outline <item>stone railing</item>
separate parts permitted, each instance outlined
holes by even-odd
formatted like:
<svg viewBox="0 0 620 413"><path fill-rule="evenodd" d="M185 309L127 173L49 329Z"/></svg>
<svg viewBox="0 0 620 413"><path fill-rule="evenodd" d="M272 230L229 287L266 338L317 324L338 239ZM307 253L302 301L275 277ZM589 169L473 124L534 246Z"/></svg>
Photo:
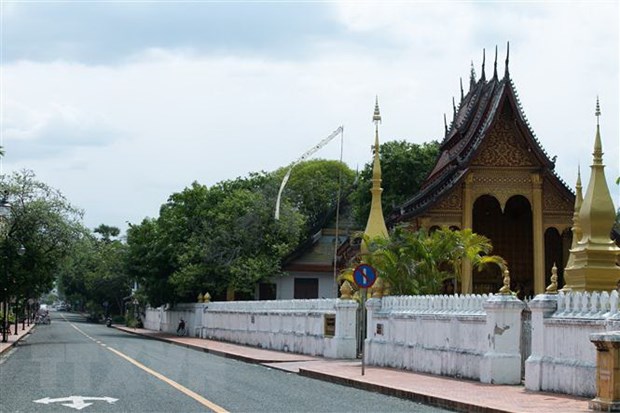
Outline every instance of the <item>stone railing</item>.
<svg viewBox="0 0 620 413"><path fill-rule="evenodd" d="M310 300L278 300L256 301L243 301L213 302L209 303L209 310L214 311L243 312L257 312L292 311L333 311L340 300L336 299L315 299Z"/></svg>
<svg viewBox="0 0 620 413"><path fill-rule="evenodd" d="M484 304L490 296L485 295L436 295L414 296L395 296L383 297L382 302L381 311L387 312L424 313L454 313L475 314L484 315L485 311L483 307Z"/></svg>
<svg viewBox="0 0 620 413"><path fill-rule="evenodd" d="M557 309L553 315L556 318L581 318L604 319L611 317L619 313L618 308L619 295L617 291L613 290L610 294L606 291L600 292L573 292L567 293L559 292L557 299Z"/></svg>

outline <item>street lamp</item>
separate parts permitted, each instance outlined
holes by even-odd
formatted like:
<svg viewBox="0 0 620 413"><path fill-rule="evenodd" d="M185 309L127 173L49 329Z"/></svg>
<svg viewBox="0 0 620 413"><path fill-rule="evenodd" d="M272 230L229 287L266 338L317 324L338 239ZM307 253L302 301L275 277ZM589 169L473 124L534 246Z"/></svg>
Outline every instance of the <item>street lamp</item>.
<svg viewBox="0 0 620 413"><path fill-rule="evenodd" d="M17 315L17 306L15 306L15 311L14 309L15 317L15 333L17 336L18 332L18 320L19 322ZM20 245L17 251L18 256L22 256L25 254L26 250L22 243ZM14 303L17 304L17 296Z"/></svg>
<svg viewBox="0 0 620 413"><path fill-rule="evenodd" d="M8 283L8 269L6 269L8 263L5 262L5 276L7 276L5 280L5 285L3 291L3 309L2 332L2 342L7 342L8 338L8 332L9 328L8 323L8 288L6 283ZM11 205L8 201L8 194L5 190L2 199L0 202L0 219L2 226L2 232L4 233L6 229L7 224L11 214ZM8 259L5 255L5 261L7 261ZM5 236L8 236L8 232Z"/></svg>

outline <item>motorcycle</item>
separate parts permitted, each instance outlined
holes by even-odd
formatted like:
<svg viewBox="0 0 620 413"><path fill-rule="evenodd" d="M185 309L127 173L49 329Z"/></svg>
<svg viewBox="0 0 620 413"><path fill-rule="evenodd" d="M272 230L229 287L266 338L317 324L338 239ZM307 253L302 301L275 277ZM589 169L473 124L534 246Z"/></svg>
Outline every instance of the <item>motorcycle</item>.
<svg viewBox="0 0 620 413"><path fill-rule="evenodd" d="M105 321L105 325L108 327L111 327L112 325L112 319L109 317L107 317Z"/></svg>

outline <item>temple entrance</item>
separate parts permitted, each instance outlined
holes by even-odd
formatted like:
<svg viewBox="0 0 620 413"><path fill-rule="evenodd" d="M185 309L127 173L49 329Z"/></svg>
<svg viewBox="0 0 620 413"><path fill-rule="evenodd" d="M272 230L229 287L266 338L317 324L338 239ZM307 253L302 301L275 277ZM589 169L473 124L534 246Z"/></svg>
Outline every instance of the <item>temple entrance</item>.
<svg viewBox="0 0 620 413"><path fill-rule="evenodd" d="M473 211L473 231L489 238L493 245L493 254L502 256L507 262L511 278L511 289L519 294L520 298L534 295L533 236L532 209L529 201L524 196L518 195L513 196L507 201L503 213L497 199L489 195L483 195L475 201ZM502 275L500 269L496 267L489 267L482 271L473 270L473 293L496 293L502 285Z"/></svg>

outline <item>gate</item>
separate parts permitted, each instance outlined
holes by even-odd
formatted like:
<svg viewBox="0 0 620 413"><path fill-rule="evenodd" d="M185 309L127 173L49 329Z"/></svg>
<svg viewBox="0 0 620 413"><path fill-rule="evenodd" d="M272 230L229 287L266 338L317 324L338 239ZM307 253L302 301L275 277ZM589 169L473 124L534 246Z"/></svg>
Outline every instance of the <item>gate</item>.
<svg viewBox="0 0 620 413"><path fill-rule="evenodd" d="M531 316L531 311L529 307L528 302L524 302L525 306L521 314L521 340L520 344L521 360L521 375L522 379L525 379L525 363L527 359L531 354L532 329Z"/></svg>

